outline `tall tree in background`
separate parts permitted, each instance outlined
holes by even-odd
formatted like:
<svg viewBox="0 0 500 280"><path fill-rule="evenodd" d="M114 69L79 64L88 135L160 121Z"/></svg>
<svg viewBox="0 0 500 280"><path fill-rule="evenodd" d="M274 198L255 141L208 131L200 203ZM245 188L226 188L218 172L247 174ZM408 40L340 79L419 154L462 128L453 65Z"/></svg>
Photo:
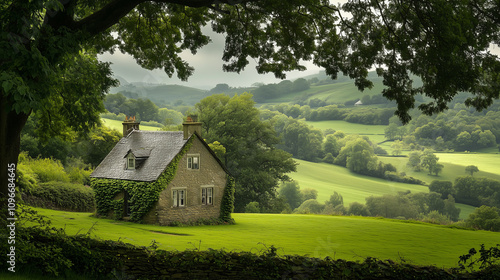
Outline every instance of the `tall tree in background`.
<svg viewBox="0 0 500 280"><path fill-rule="evenodd" d="M236 95L232 97L222 94L217 94L202 99L196 106L200 121L203 122L203 136L209 143L217 141L227 150L222 156L222 160L236 180L235 205L235 211L242 212L248 203L255 201L265 208L270 208L273 200L277 195L276 190L280 182L289 180L287 173L295 171L296 165L291 154L275 148L280 140L271 124L260 120L259 111L256 107L251 94Z"/></svg>
<svg viewBox="0 0 500 280"><path fill-rule="evenodd" d="M7 194L7 166L18 161L20 133L29 115L35 112L41 120L42 132L50 134L64 134L69 130L86 131L98 122L98 113L102 108L103 93L115 83L110 77L109 65L97 61L96 54L118 49L133 56L142 67L149 69L162 68L170 77L175 73L184 81L195 70L178 56L182 51L189 50L194 53L211 40L201 32L201 27L211 24L215 32L225 34L226 40L222 59L226 62L223 68L227 71L240 72L253 58L259 73L273 72L276 77L284 78L287 71L305 69L300 60L310 60L324 68L333 79L340 72L349 75L360 89L373 86L367 78L368 70L376 67L379 75L383 76L385 85L384 96L399 103L397 113L405 123L409 120L408 110L414 107L416 94L424 94L435 100L419 106L426 114L446 109L446 105L459 91L469 91L475 95L466 103L481 110L489 105L500 93L500 60L488 51L490 44L500 44L500 3L495 0L412 0L408 1L380 0L350 0L340 8L325 0L295 0L281 1L259 0L98 0L90 1L64 0L7 0L0 3L0 166L0 194ZM410 74L420 76L424 84L414 88Z"/></svg>

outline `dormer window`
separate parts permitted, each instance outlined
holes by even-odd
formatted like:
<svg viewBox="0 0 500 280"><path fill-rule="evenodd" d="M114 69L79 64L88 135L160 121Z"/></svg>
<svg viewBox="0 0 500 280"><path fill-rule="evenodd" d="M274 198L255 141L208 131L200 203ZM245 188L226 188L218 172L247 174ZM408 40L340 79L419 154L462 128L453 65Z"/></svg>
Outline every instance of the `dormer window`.
<svg viewBox="0 0 500 280"><path fill-rule="evenodd" d="M130 149L124 157L126 160L126 164L125 169L128 170L136 170L141 168L141 167L149 157L151 153L152 149L153 148L139 148L134 150Z"/></svg>
<svg viewBox="0 0 500 280"><path fill-rule="evenodd" d="M127 157L127 169L130 170L135 170L136 168L136 160L135 156L131 153L129 153Z"/></svg>

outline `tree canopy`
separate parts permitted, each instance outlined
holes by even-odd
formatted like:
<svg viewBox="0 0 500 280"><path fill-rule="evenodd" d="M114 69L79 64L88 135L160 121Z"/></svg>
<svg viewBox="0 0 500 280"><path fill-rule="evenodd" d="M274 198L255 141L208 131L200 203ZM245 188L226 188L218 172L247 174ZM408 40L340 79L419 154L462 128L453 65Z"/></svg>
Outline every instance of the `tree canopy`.
<svg viewBox="0 0 500 280"><path fill-rule="evenodd" d="M30 114L34 112L39 115L41 132L51 134L63 134L69 130L87 131L99 121L98 112L103 110L102 102L103 94L114 84L108 64L97 61L96 54L119 50L133 56L139 65L147 69L163 69L168 76L176 75L185 81L195 70L179 56L182 51L188 50L195 54L198 49L210 42L210 38L202 32L202 27L210 25L215 32L224 34L226 39L222 58L225 71L240 72L254 59L257 63L256 69L260 73L274 73L276 77L284 78L287 71L305 69L303 61L309 60L324 68L333 79L341 72L354 79L359 89L370 88L372 84L367 77L369 69L375 68L387 87L383 93L385 97L398 103L397 113L404 122L410 121L408 110L414 107L415 97L421 94L431 98L430 102L420 105L421 110L428 114L446 110L447 104L458 92L465 91L473 94L466 103L480 110L487 107L500 95L500 60L488 50L491 45L500 45L500 2L493 0L415 0L405 1L383 0L350 0L342 5L335 5L326 0L296 0L280 1L258 0L152 0L105 0L79 1L35 0L31 1L7 0L0 4L0 147L1 193L7 193L7 164L16 163L19 150L20 132ZM413 85L412 75L422 78L422 85Z"/></svg>
<svg viewBox="0 0 500 280"><path fill-rule="evenodd" d="M272 200L277 196L276 189L281 181L289 181L288 173L296 170L296 164L289 153L275 147L281 142L270 122L260 120L259 110L254 105L251 94L236 95L232 97L222 94L217 94L205 98L195 105L200 120L203 124L203 136L209 143L218 141L226 150L221 159L234 177L236 182L235 203L235 210L241 212L248 203L255 201L262 207L271 208Z"/></svg>

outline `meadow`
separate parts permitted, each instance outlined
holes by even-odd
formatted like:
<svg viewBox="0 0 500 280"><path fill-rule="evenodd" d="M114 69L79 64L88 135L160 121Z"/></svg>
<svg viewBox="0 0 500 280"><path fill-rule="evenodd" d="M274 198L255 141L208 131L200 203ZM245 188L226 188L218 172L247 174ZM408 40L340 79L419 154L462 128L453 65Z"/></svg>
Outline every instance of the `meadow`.
<svg viewBox="0 0 500 280"><path fill-rule="evenodd" d="M350 123L342 120L316 121L304 121L305 123L315 128L323 130L330 129L337 131L341 131L347 134L356 134L365 136L369 137L371 141L375 143L379 143L385 141L385 129L388 125L367 125L354 123Z"/></svg>
<svg viewBox="0 0 500 280"><path fill-rule="evenodd" d="M276 247L279 255L305 255L322 258L328 256L335 259L362 260L367 257L373 257L381 259L404 260L412 264L425 265L434 265L438 267L456 267L459 256L467 253L469 249L481 245L492 246L498 243L500 233L466 230L422 223L378 218L372 218L337 216L306 215L264 214L232 214L237 224L218 226L167 227L96 218L89 213L67 212L43 209L36 209L42 214L50 218L54 226L64 228L69 235L90 233L92 237L109 240L120 240L124 242L142 246L149 246L154 240L161 249L173 250L198 249L224 249L228 251L250 251L256 253L263 252L272 245Z"/></svg>
<svg viewBox="0 0 500 280"><path fill-rule="evenodd" d="M297 167L297 172L290 174L291 178L299 183L301 189L310 188L318 190L317 200L322 203L330 198L335 191L343 196L344 205L347 206L354 201L365 204L365 198L372 195L379 196L386 194L397 194L398 192L410 190L412 193L421 192L428 192L428 186L407 184L389 181L383 179L366 176L350 172L347 168L326 163L314 163L295 159L299 164Z"/></svg>
<svg viewBox="0 0 500 280"><path fill-rule="evenodd" d="M101 118L103 125L111 129L114 129L120 132L124 131L123 130L123 126L122 123L123 121L109 119L105 118ZM142 130L151 131L157 131L161 129L158 127L148 126L144 125L140 125L140 129Z"/></svg>
<svg viewBox="0 0 500 280"><path fill-rule="evenodd" d="M437 176L428 174L428 170L424 170L417 172L407 166L408 157L378 157L381 162L390 163L396 167L399 172L404 172L408 175L419 179L427 183L431 183L434 180L439 180L454 181L457 177L469 175L465 171L466 166L470 165L474 165L478 166L479 172L473 174L476 177L484 177L497 180L500 180L499 165L500 167L500 154L449 153L436 153L436 155L439 159L439 163L444 166L441 173Z"/></svg>

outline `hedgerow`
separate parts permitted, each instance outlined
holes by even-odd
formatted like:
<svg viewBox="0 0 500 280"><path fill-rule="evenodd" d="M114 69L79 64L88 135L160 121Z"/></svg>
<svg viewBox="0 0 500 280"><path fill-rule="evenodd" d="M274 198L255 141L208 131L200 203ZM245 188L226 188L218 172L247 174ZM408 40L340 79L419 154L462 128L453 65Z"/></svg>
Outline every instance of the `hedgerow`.
<svg viewBox="0 0 500 280"><path fill-rule="evenodd" d="M500 267L496 261L500 258L498 246L487 249L481 246L480 257L472 259L476 253L475 248L459 259L462 265L453 269L445 269L432 266L420 266L372 258L367 258L362 261L350 261L328 258L322 259L296 255L278 255L276 247L269 247L259 253L226 251L209 249L205 251L196 250L176 251L159 250L154 242L148 247L139 247L121 242L96 240L89 237L90 231L85 235L69 236L62 230L51 228L49 224L41 226L17 228L16 267L18 271L28 270L60 278L70 271L94 279L271 279L432 279L494 279L500 271ZM7 242L2 242L0 247L3 251L7 250ZM8 264L2 261L0 268L6 270ZM469 270L476 264L480 265L480 270ZM4 230L0 234L5 235Z"/></svg>
<svg viewBox="0 0 500 280"><path fill-rule="evenodd" d="M88 212L93 212L95 208L95 203L94 192L90 187L77 184L53 181L49 182L38 184L38 187L32 189L30 193L23 196L23 200L29 205L38 207L73 211Z"/></svg>

